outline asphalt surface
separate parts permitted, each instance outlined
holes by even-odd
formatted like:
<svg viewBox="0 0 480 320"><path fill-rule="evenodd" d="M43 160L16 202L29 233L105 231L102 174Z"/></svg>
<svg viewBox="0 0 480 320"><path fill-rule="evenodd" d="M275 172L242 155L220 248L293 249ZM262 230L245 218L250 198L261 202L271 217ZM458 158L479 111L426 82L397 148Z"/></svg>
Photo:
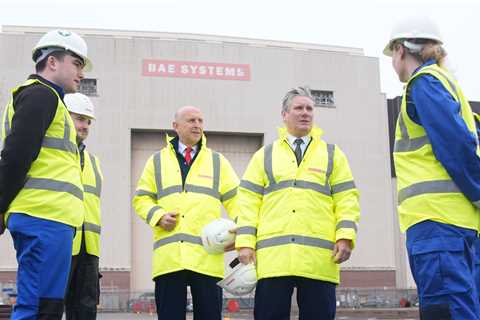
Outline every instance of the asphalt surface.
<svg viewBox="0 0 480 320"><path fill-rule="evenodd" d="M156 314L154 315L145 314L123 313L99 313L97 317L98 320L157 320ZM239 314L225 314L223 320L240 320L253 319L253 314L249 313L243 313ZM336 318L336 320L383 320L385 319L375 317L359 318L345 317L341 316ZM414 320L411 318L401 318L395 319L389 318L389 320ZM193 313L187 313L187 320L193 319ZM292 319L298 319L296 315L292 315Z"/></svg>

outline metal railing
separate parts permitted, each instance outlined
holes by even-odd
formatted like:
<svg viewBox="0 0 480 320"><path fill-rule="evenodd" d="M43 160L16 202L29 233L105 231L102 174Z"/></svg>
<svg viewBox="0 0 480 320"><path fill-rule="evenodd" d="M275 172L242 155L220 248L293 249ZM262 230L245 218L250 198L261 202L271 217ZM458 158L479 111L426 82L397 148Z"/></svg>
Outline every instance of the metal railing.
<svg viewBox="0 0 480 320"><path fill-rule="evenodd" d="M337 288L336 294L337 298L337 307L348 309L375 308L392 308L411 307L418 306L418 298L416 289L374 288ZM123 312L146 313L154 313L156 308L155 301L155 297L153 292L134 292L124 291L114 288L102 288L102 292L100 297L99 312ZM230 300L236 300L239 308L244 310L253 309L254 303L254 292L241 297L237 297L224 293L223 305L226 310ZM0 283L0 304L12 304L17 290L12 282L7 283ZM187 300L187 311L191 311L192 307L190 293L188 293ZM292 307L296 309L296 297L294 292L292 299Z"/></svg>

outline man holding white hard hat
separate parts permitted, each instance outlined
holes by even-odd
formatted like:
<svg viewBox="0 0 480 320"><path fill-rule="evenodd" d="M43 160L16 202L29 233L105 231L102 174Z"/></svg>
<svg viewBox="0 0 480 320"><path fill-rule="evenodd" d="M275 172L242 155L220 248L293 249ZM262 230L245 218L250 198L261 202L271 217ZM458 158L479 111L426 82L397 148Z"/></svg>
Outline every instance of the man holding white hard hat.
<svg viewBox="0 0 480 320"><path fill-rule="evenodd" d="M224 254L209 254L202 245L202 230L213 221L221 217L221 205L225 207L230 216L236 200L236 192L239 181L237 176L230 164L221 154L207 148L205 135L203 133L203 115L197 107L187 106L179 109L175 114L173 128L178 135L172 138L167 135L167 146L148 159L136 190L133 205L138 215L152 227L154 242L152 278L155 282L155 295L159 319L180 320L185 319L187 296L187 286L190 286L193 299L194 316L196 320L221 320L222 290L216 284L224 275ZM229 242L227 237L219 242Z"/></svg>

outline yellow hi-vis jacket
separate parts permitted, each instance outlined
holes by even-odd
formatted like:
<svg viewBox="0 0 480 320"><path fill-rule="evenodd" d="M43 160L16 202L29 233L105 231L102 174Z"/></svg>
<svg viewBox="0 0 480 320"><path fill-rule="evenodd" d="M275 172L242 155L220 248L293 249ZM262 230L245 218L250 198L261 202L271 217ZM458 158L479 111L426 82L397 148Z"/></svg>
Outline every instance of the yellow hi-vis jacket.
<svg viewBox="0 0 480 320"><path fill-rule="evenodd" d="M257 263L257 274L259 279L284 276L298 276L337 283L339 283L339 265L333 262L332 251L336 241L340 239L350 239L354 244L360 214L359 203L359 193L355 186L348 162L344 154L337 146L328 144L321 139L322 130L314 127L311 132L311 141L298 167L294 152L288 143L286 128L281 128L280 139L256 152L250 162L240 183L236 209L238 228L235 248L247 247L256 249Z"/></svg>
<svg viewBox="0 0 480 320"><path fill-rule="evenodd" d="M81 172L78 149L76 143L76 133L73 121L70 116L66 107L56 91L48 85L36 79L30 79L20 86L13 89L12 96L23 87L39 83L46 86L54 92L58 99L57 109L54 118L47 130L38 156L32 164L27 174L27 178L24 186L10 204L5 219L13 212L22 213L35 217L59 222L76 227L81 225L84 219L83 188L81 181ZM7 105L3 117L2 136L5 143L5 137L9 135L11 128L14 112L13 97Z"/></svg>
<svg viewBox="0 0 480 320"><path fill-rule="evenodd" d="M474 113L474 116L475 122L477 126L477 135L480 130L480 114Z"/></svg>
<svg viewBox="0 0 480 320"><path fill-rule="evenodd" d="M480 217L479 213L471 201L466 198L453 181L443 166L436 158L429 140L423 127L410 119L407 112L406 96L409 86L416 77L426 74L433 76L440 81L445 88L460 105L460 113L472 135L477 136L473 114L469 105L456 81L448 72L434 64L422 68L407 82L403 96L400 113L397 122L394 152L394 160L397 177L398 201L398 209L401 229L404 233L410 226L426 220L430 220L446 224L477 230L480 223ZM477 155L480 153L477 145Z"/></svg>
<svg viewBox="0 0 480 320"><path fill-rule="evenodd" d="M100 200L103 176L101 171L99 159L95 155L91 154L84 148L84 167L82 173L82 179L84 190L85 218L83 225L77 228L77 231L73 241L72 255L78 255L80 250L83 233L85 236L85 249L88 254L100 257L100 245L101 223L101 213Z"/></svg>
<svg viewBox="0 0 480 320"><path fill-rule="evenodd" d="M153 228L153 245L152 278L165 274L181 270L188 270L215 277L223 277L224 271L224 259L223 254L215 255L209 255L203 247L201 241L202 228L213 220L221 217L222 203L233 220L232 211L235 201L239 179L230 164L221 154L207 148L205 135L202 139L202 145L188 173L183 188L180 168L174 148L170 142L170 137L167 136L167 146L149 158L139 181L133 202L135 212ZM157 225L164 214L170 212L178 212L176 227L171 231L167 231Z"/></svg>

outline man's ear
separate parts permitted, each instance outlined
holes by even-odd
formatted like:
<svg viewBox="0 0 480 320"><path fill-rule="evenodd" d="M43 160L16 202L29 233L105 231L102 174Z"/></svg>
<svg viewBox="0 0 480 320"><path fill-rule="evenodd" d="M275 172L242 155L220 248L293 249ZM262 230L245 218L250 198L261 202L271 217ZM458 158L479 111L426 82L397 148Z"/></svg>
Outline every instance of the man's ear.
<svg viewBox="0 0 480 320"><path fill-rule="evenodd" d="M402 60L405 59L406 55L406 50L404 46L400 44L398 44L398 49L400 52L400 56Z"/></svg>
<svg viewBox="0 0 480 320"><path fill-rule="evenodd" d="M50 55L48 58L47 56L46 67L49 69L53 71L55 71L57 69L57 65L58 61L54 56Z"/></svg>

